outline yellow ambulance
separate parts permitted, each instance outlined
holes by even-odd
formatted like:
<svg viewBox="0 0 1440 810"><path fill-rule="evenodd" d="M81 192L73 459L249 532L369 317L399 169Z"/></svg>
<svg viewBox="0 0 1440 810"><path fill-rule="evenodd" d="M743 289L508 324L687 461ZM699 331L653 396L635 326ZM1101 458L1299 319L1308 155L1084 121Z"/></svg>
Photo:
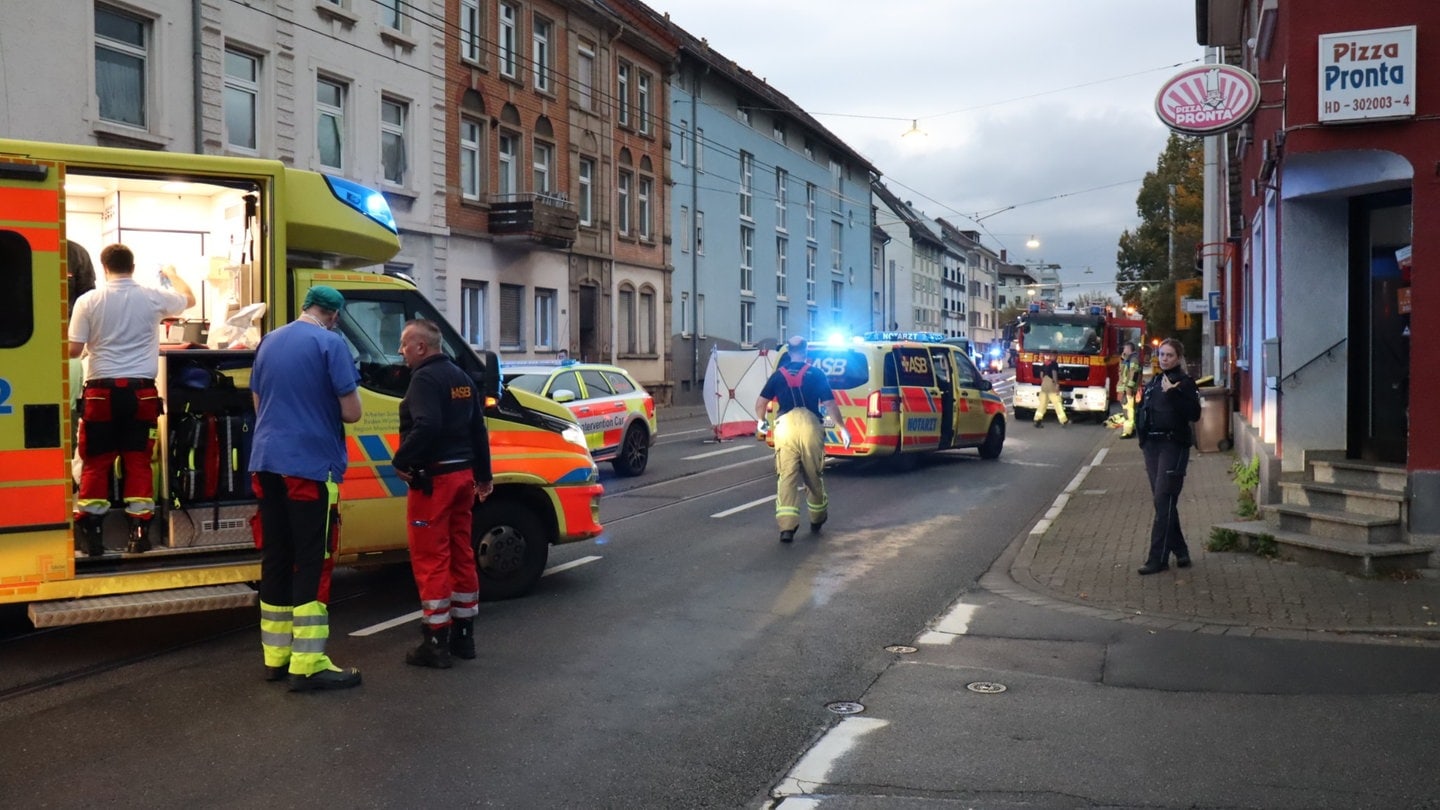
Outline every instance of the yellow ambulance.
<svg viewBox="0 0 1440 810"><path fill-rule="evenodd" d="M974 364L964 347L945 343L943 335L920 332L870 332L852 339L836 338L808 345L808 361L827 375L841 418L835 425L826 427L826 452L829 457L875 459L952 449L975 448L984 460L1000 457L1006 434L1006 406Z"/></svg>
<svg viewBox="0 0 1440 810"><path fill-rule="evenodd" d="M322 283L340 289L348 302L337 329L350 346L359 372L363 420L345 428L350 465L342 486L339 564L405 560L404 485L389 463L398 442L398 405L409 373L397 351L405 320L422 316L440 323L444 349L492 395L487 411L496 494L475 510L474 537L483 599L519 597L537 584L552 545L599 536L599 477L580 429L564 407L523 391L501 391L495 355L477 355L414 286L404 278L358 269L386 262L400 250L397 229L383 195L342 179L287 167L278 161L0 140L0 314L0 603L26 603L37 627L254 604L260 563L248 520L257 510L244 484L249 370L260 335L295 318L308 287ZM155 282L161 266L174 267L200 299L181 322L164 326L158 385L165 400L153 466L158 501L150 551L125 553L123 515L112 505L101 556L78 555L73 542L75 403L82 372L67 358L70 268L114 241L132 246L137 258L136 282ZM205 422L222 448L199 454L184 447L183 420Z"/></svg>

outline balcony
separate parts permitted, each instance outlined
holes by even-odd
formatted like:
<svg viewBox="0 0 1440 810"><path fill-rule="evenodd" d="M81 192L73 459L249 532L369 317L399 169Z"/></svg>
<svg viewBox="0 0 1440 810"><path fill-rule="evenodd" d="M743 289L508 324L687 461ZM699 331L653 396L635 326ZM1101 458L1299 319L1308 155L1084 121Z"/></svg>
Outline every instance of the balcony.
<svg viewBox="0 0 1440 810"><path fill-rule="evenodd" d="M522 193L492 196L490 206L489 233L499 236L521 236L547 246L569 248L576 238L578 226L578 213L564 194L553 193Z"/></svg>

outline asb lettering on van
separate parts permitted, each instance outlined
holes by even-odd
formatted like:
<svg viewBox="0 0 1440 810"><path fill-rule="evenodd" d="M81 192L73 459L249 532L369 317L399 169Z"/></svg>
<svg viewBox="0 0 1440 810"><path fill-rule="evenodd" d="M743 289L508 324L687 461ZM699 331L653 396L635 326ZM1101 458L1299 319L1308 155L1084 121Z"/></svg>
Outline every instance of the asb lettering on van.
<svg viewBox="0 0 1440 810"><path fill-rule="evenodd" d="M1005 407L967 355L965 347L943 343L944 336L929 333L871 332L860 338L809 344L809 361L826 373L830 382L843 426L850 439L847 447L837 428L827 429L827 455L839 458L868 458L969 447L978 448L983 458L997 458L1005 437Z"/></svg>

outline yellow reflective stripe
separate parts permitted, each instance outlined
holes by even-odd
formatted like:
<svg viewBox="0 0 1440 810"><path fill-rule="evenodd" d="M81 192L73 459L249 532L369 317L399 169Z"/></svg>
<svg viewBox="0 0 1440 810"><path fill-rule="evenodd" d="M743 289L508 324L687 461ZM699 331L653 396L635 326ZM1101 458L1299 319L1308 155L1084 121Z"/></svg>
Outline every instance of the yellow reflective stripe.
<svg viewBox="0 0 1440 810"><path fill-rule="evenodd" d="M807 507L812 511L820 511L828 509L828 497L827 500L818 504L811 502L807 499Z"/></svg>
<svg viewBox="0 0 1440 810"><path fill-rule="evenodd" d="M325 540L324 545L325 550L324 559L329 559L331 555L330 546L330 539L332 531L330 520L335 513L334 507L338 505L340 497L339 484L333 480L333 474L327 473L326 489L327 493L327 507L324 535Z"/></svg>
<svg viewBox="0 0 1440 810"><path fill-rule="evenodd" d="M775 512L776 516L788 516L793 515L798 516L800 508L792 506L785 506L777 505Z"/></svg>
<svg viewBox="0 0 1440 810"><path fill-rule="evenodd" d="M104 514L109 508L109 499L77 499L76 504L80 510L90 514Z"/></svg>

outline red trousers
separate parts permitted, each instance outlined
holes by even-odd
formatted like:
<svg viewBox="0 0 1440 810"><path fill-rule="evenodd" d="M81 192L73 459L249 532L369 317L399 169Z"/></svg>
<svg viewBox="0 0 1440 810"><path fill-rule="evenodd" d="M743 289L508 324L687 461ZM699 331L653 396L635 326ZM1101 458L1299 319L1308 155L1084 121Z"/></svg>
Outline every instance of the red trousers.
<svg viewBox="0 0 1440 810"><path fill-rule="evenodd" d="M473 618L478 611L478 577L471 538L472 512L475 501L475 484L472 470L459 470L434 476L430 493L421 492L412 486L407 497L407 535L413 570L424 614L423 621L426 627L438 629L449 625L452 618Z"/></svg>
<svg viewBox="0 0 1440 810"><path fill-rule="evenodd" d="M80 512L103 515L108 509L110 498L110 476L117 458L121 460L122 492L129 513L148 518L154 510L154 490L152 459L157 421L164 406L153 381L145 380L120 379L89 382L84 389L78 447L83 462L77 503Z"/></svg>

